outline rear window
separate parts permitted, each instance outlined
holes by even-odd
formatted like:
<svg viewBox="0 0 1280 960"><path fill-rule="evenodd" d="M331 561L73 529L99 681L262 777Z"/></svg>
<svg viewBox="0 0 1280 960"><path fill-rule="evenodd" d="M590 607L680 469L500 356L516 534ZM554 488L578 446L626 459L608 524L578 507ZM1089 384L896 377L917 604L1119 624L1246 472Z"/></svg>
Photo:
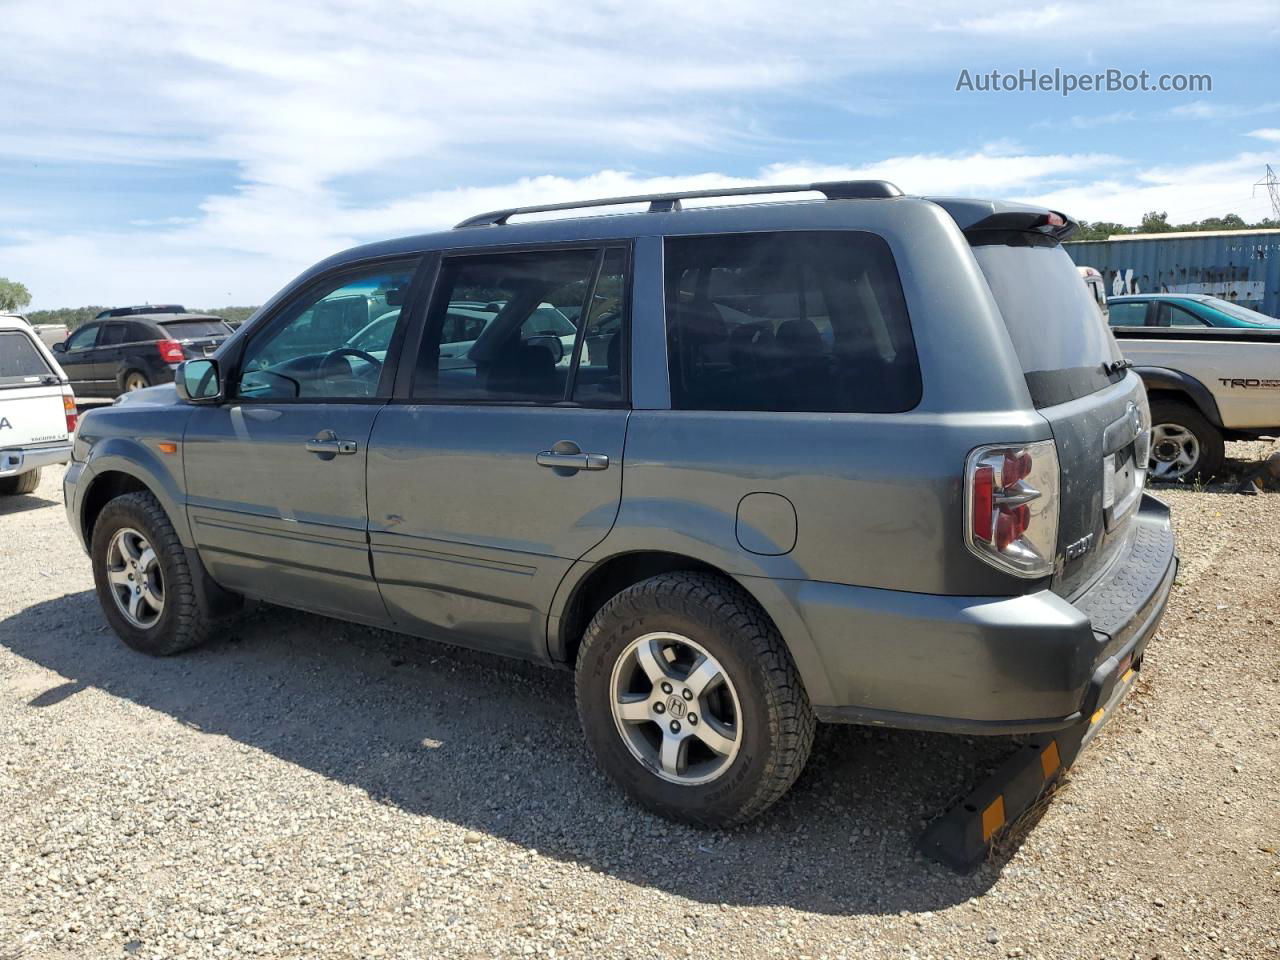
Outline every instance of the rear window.
<svg viewBox="0 0 1280 960"><path fill-rule="evenodd" d="M39 383L47 378L55 376L54 372L27 334L16 331L0 331L0 387L26 385L32 383Z"/></svg>
<svg viewBox="0 0 1280 960"><path fill-rule="evenodd" d="M672 408L678 409L816 412L901 412L915 407L921 396L921 376L898 274L887 244L875 235L858 232L784 232L666 239L665 245L667 321Z"/></svg>
<svg viewBox="0 0 1280 960"><path fill-rule="evenodd" d="M201 320L199 321L187 321L161 322L162 327L168 337L179 340L226 336L231 333L231 329L222 321L214 320Z"/></svg>
<svg viewBox="0 0 1280 960"><path fill-rule="evenodd" d="M1115 341L1069 256L1057 243L1043 244L1019 235L1011 242L980 243L972 249L997 303L1021 365L1034 405L1038 408L1066 402L1094 393L1118 379L1124 372L1108 373L1103 366L1121 357Z"/></svg>

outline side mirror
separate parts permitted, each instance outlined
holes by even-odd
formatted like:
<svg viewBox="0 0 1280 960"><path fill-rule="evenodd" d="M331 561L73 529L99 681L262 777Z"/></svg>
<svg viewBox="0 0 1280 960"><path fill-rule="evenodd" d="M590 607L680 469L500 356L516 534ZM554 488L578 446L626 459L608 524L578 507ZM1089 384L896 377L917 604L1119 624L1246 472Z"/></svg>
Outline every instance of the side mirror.
<svg viewBox="0 0 1280 960"><path fill-rule="evenodd" d="M222 390L218 362L212 359L196 359L186 361L180 364L175 373L175 388L179 396L183 401L195 404L210 404L219 402L222 398Z"/></svg>
<svg viewBox="0 0 1280 960"><path fill-rule="evenodd" d="M67 352L67 347L65 341L58 341L53 344L51 348L53 353L61 354Z"/></svg>

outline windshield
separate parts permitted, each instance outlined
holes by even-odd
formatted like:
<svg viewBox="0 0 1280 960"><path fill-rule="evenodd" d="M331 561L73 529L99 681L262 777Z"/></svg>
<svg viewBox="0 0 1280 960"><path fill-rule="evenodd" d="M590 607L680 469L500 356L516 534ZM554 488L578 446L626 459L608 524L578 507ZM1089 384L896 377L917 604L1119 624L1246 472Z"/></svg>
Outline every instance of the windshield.
<svg viewBox="0 0 1280 960"><path fill-rule="evenodd" d="M1220 298L1210 298L1203 301L1204 305L1238 320L1254 325L1274 327L1280 327L1280 320Z"/></svg>
<svg viewBox="0 0 1280 960"><path fill-rule="evenodd" d="M1113 382L1114 375L1103 367L1121 356L1111 332L1069 257L1059 245L1016 245L998 242L974 246L973 251L999 308L1022 367L1034 405L1038 408L1065 402L1091 394Z"/></svg>
<svg viewBox="0 0 1280 960"><path fill-rule="evenodd" d="M167 336L173 339L181 340L214 337L225 337L232 332L230 328L220 320L190 320L167 322L162 322L161 325Z"/></svg>
<svg viewBox="0 0 1280 960"><path fill-rule="evenodd" d="M51 377L55 377L54 372L27 334L17 331L0 331L0 387L11 386L19 386L42 382Z"/></svg>

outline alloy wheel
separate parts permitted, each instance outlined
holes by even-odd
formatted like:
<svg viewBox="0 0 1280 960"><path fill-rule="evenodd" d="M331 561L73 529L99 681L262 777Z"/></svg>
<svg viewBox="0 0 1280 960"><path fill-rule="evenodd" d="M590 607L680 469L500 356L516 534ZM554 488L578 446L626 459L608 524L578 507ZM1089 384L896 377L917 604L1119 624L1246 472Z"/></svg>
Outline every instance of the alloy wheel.
<svg viewBox="0 0 1280 960"><path fill-rule="evenodd" d="M106 556L106 571L108 584L117 608L130 624L141 629L148 629L154 626L162 615L165 601L163 575L158 556L145 537L133 528L125 527L116 532L109 543Z"/></svg>
<svg viewBox="0 0 1280 960"><path fill-rule="evenodd" d="M614 664L610 686L610 706L617 730L632 755L661 779L683 785L696 785L710 782L725 773L738 755L742 738L741 701L727 672L711 653L690 638L670 632L654 632L631 641Z"/></svg>

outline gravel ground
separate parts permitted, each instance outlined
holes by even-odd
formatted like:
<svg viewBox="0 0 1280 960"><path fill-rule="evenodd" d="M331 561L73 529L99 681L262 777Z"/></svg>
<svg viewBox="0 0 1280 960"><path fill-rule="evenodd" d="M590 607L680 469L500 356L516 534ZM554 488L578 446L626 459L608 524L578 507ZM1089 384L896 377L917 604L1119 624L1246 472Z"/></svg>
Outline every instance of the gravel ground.
<svg viewBox="0 0 1280 960"><path fill-rule="evenodd" d="M1149 649L1138 690L1084 756L1033 826L973 876L959 877L913 853L920 826L979 780L1013 743L854 728L821 728L811 765L788 797L762 819L738 831L713 835L671 825L631 806L594 771L576 726L570 677L288 611L261 609L204 650L159 661L129 652L105 627L86 562L65 524L56 469L34 495L0 505L0 957L683 957L1280 957L1280 667L1276 623L1280 616L1280 495L1170 490L1184 564L1162 632ZM1263 448L1233 444L1235 456L1254 459Z"/></svg>

